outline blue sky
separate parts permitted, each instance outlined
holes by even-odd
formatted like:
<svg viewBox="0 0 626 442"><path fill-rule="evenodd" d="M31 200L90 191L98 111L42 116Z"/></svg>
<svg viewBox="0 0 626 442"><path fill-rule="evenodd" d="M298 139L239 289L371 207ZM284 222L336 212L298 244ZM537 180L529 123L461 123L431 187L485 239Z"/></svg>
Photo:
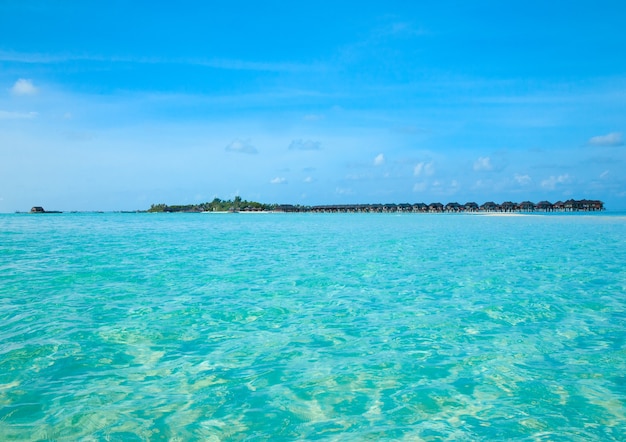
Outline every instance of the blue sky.
<svg viewBox="0 0 626 442"><path fill-rule="evenodd" d="M626 1L471 1L326 1L304 2L253 1L105 2L2 0L0 4L0 212L24 211L37 204L55 210L130 210L147 208L153 203L184 204L239 197L269 203L318 204L529 200L602 199L611 210L626 210Z"/></svg>

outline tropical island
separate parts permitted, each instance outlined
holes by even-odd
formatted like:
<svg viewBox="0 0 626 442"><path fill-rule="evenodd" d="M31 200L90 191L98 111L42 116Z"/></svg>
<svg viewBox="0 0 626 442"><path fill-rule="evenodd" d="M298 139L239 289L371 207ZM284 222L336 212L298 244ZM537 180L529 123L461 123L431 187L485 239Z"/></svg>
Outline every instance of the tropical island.
<svg viewBox="0 0 626 442"><path fill-rule="evenodd" d="M32 207L29 213L39 213L54 214L63 213L60 211L55 211L57 210L50 211L45 210L43 207L39 206L35 206L33 207Z"/></svg>
<svg viewBox="0 0 626 442"><path fill-rule="evenodd" d="M213 201L198 204L180 205L153 204L146 212L159 213L169 213L180 212L184 213L217 212L277 212L300 213L458 213L464 212L509 213L550 212L593 212L605 210L603 201L585 199L577 200L571 199L552 203L548 201L541 201L537 203L526 201L519 203L506 201L499 204L491 201L486 202L480 205L475 202L467 202L463 204L456 202L443 203L435 202L428 204L422 202L414 203L318 205L268 204L244 200L237 195L233 200L223 200L216 197Z"/></svg>
<svg viewBox="0 0 626 442"><path fill-rule="evenodd" d="M277 204L267 204L251 201L242 200L241 196L237 196L232 200L223 200L219 198L214 198L213 201L198 204L180 205L153 204L146 212L181 212L185 213L204 212L252 212L275 211L278 206Z"/></svg>

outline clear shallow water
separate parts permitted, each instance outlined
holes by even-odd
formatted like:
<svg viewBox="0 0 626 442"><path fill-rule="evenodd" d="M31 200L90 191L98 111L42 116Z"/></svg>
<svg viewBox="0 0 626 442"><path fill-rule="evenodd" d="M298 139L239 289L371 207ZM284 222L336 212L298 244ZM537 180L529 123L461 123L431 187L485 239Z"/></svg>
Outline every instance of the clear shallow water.
<svg viewBox="0 0 626 442"><path fill-rule="evenodd" d="M342 440L624 440L626 417L626 216L570 215L500 217L469 215L167 214L76 214L42 215L0 215L0 440L269 440L319 439Z"/></svg>

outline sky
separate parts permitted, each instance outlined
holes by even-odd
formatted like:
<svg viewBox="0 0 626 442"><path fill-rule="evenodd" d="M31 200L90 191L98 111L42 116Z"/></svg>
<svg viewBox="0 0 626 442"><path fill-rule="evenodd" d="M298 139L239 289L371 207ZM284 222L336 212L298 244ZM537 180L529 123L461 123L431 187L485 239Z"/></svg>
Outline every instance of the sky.
<svg viewBox="0 0 626 442"><path fill-rule="evenodd" d="M0 0L0 212L28 211L35 204L49 210L145 210L152 204L190 204L236 197L265 203L294 204L481 202L601 199L610 211L626 209L626 1L558 1L280 1L61 1Z"/></svg>

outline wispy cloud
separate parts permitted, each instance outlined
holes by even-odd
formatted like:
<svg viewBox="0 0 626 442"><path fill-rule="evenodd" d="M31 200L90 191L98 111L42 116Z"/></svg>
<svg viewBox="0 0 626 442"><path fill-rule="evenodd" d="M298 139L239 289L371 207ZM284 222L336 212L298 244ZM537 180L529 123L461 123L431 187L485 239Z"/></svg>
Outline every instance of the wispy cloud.
<svg viewBox="0 0 626 442"><path fill-rule="evenodd" d="M184 58L149 57L123 56L113 55L109 56L93 54L57 54L35 53L24 53L0 51L0 61L29 64L55 64L80 61L91 62L153 64L177 64L201 66L217 69L248 71L291 72L300 72L321 71L327 68L322 65L312 65L288 62L271 62L244 60L228 59Z"/></svg>
<svg viewBox="0 0 626 442"><path fill-rule="evenodd" d="M390 21L372 30L370 35L366 40L356 43L356 45L362 46L391 39L417 37L429 34L427 30L421 27L416 26L412 23L405 21Z"/></svg>
<svg viewBox="0 0 626 442"><path fill-rule="evenodd" d="M325 117L324 115L320 114L308 114L303 117L304 122L305 121L307 121L311 122L323 120Z"/></svg>
<svg viewBox="0 0 626 442"><path fill-rule="evenodd" d="M488 157L479 157L475 162L473 167L475 171L490 171L493 169L493 165L491 163L491 159Z"/></svg>
<svg viewBox="0 0 626 442"><path fill-rule="evenodd" d="M38 90L30 79L18 79L15 83L11 89L12 94L17 95L35 95L38 91Z"/></svg>
<svg viewBox="0 0 626 442"><path fill-rule="evenodd" d="M374 161L373 161L375 166L380 166L384 164L385 163L385 159L383 154L381 153L375 157Z"/></svg>
<svg viewBox="0 0 626 442"><path fill-rule="evenodd" d="M514 177L515 181L520 185L524 186L529 184L532 182L532 178L529 175L525 174L523 175L519 174L515 174Z"/></svg>
<svg viewBox="0 0 626 442"><path fill-rule="evenodd" d="M563 174L565 175L560 175L556 177L555 176L551 176L547 179L542 181L541 184L542 187L548 190L554 190L558 184L564 184L570 182L571 180L570 176L567 174Z"/></svg>
<svg viewBox="0 0 626 442"><path fill-rule="evenodd" d="M282 62L264 62L243 60L221 59L175 59L171 60L162 60L157 63L168 63L185 64L209 67L217 69L232 70L264 71L283 72L318 71L325 69L321 66L300 64L296 63Z"/></svg>
<svg viewBox="0 0 626 442"><path fill-rule="evenodd" d="M413 173L415 177L424 176L430 176L434 174L434 166L433 162L419 162L419 163L415 165Z"/></svg>
<svg viewBox="0 0 626 442"><path fill-rule="evenodd" d="M38 113L36 112L17 112L0 110L0 119L32 119L36 117L37 117Z"/></svg>
<svg viewBox="0 0 626 442"><path fill-rule="evenodd" d="M410 125L405 125L392 128L391 130L398 133L407 134L417 134L426 131L415 125L412 125L408 124Z"/></svg>
<svg viewBox="0 0 626 442"><path fill-rule="evenodd" d="M249 140L244 140L236 139L226 146L225 150L227 151L240 153L251 154L255 154L259 151L252 145L251 145Z"/></svg>
<svg viewBox="0 0 626 442"><path fill-rule="evenodd" d="M335 190L335 193L339 195L350 195L354 194L354 191L352 189L348 188L341 188L337 187Z"/></svg>
<svg viewBox="0 0 626 442"><path fill-rule="evenodd" d="M296 139L291 142L288 148L290 150L320 150L321 143L318 141L308 140Z"/></svg>
<svg viewBox="0 0 626 442"><path fill-rule="evenodd" d="M413 192L422 192L426 190L428 185L427 184L426 182L418 182L420 183L415 183L413 187Z"/></svg>
<svg viewBox="0 0 626 442"><path fill-rule="evenodd" d="M57 55L52 55L37 53L23 53L0 51L0 61L5 62L13 62L29 64L38 64L57 63L67 61L78 60L79 58L72 59L67 56Z"/></svg>
<svg viewBox="0 0 626 442"><path fill-rule="evenodd" d="M621 146L624 144L623 137L622 133L618 132L614 132L605 135L595 136L589 139L588 143L593 146Z"/></svg>
<svg viewBox="0 0 626 442"><path fill-rule="evenodd" d="M276 177L270 180L271 185L272 184L286 184L287 182L286 178L282 177Z"/></svg>
<svg viewBox="0 0 626 442"><path fill-rule="evenodd" d="M414 184L412 190L417 193L424 192L439 195L446 195L450 196L458 193L462 186L460 182L455 179L453 179L448 182L448 181L433 180L432 182L425 181L421 181Z"/></svg>

